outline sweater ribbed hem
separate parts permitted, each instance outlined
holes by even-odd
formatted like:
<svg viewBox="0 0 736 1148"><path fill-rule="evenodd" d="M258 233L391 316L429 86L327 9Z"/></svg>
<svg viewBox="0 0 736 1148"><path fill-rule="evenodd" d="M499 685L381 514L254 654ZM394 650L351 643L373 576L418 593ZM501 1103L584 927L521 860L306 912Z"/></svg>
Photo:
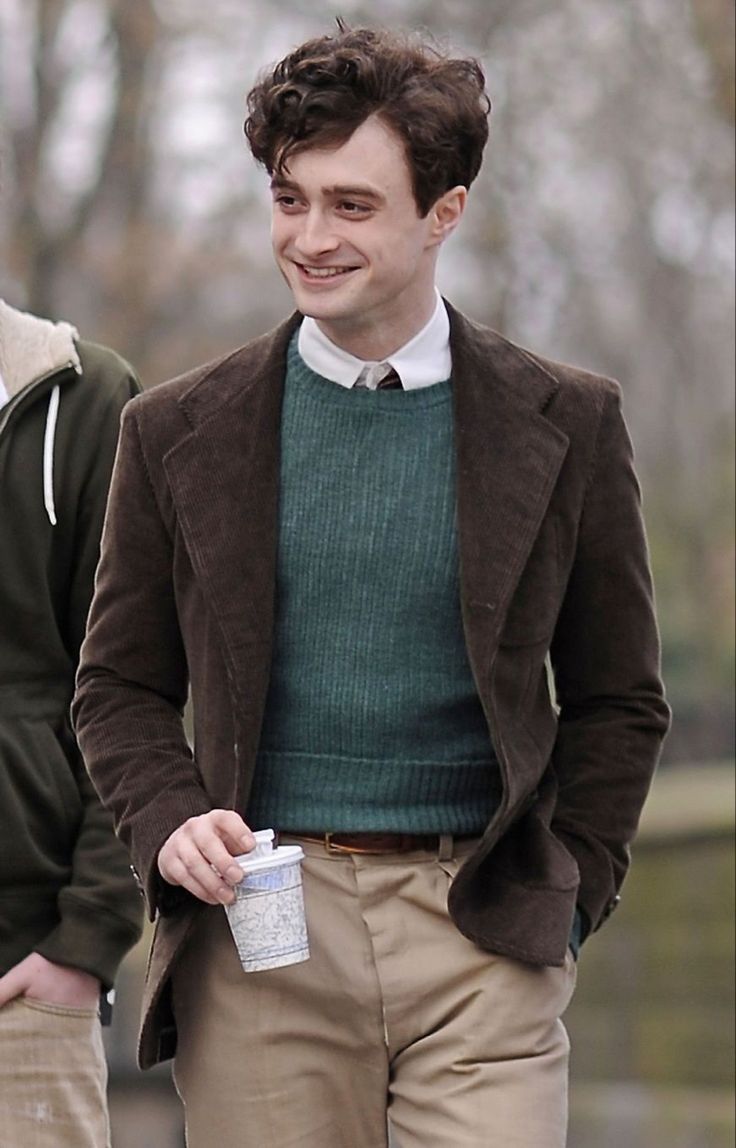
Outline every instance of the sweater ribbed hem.
<svg viewBox="0 0 736 1148"><path fill-rule="evenodd" d="M497 764L489 760L447 764L422 761L363 759L348 759L316 754L260 751L257 762L256 782L248 804L246 818L252 828L297 828L307 831L376 831L467 834L482 833L500 801L501 785Z"/></svg>

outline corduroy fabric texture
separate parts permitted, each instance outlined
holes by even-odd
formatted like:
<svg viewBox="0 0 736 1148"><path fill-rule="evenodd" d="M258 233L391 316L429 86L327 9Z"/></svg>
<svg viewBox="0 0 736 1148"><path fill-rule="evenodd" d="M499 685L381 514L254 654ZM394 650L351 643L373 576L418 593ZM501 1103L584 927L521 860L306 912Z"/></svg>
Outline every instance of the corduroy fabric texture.
<svg viewBox="0 0 736 1148"><path fill-rule="evenodd" d="M481 948L538 966L564 964L576 900L594 930L611 911L630 861L630 847L669 718L659 673L659 651L638 489L617 384L520 349L447 305L451 328L459 558L465 637L480 696L502 754L504 794L496 816L450 886L448 910L459 930ZM144 1068L175 1054L176 1025L171 1004L171 974L199 911L194 898L183 893L175 910L155 864L162 843L184 820L214 808L247 809L272 665L282 404L287 348L301 317L296 313L271 333L136 398L124 413L93 604L72 713L88 767L128 846L151 912L167 906L155 930L144 990L139 1062ZM181 720L190 684L196 749L194 760ZM552 645L557 705L550 705L546 657Z"/></svg>
<svg viewBox="0 0 736 1148"><path fill-rule="evenodd" d="M310 371L291 342L282 419L278 578L275 655L253 791L247 808L250 824L317 830L400 830L418 832L480 833L487 823L501 790L490 738L466 654L459 603L450 381L412 392L346 390Z"/></svg>

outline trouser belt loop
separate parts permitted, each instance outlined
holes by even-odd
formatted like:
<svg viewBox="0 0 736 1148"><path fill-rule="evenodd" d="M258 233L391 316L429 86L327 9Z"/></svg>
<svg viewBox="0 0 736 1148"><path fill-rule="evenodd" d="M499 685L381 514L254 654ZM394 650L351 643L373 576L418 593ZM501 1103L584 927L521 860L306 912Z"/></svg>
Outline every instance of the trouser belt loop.
<svg viewBox="0 0 736 1148"><path fill-rule="evenodd" d="M454 846L453 836L448 834L441 834L439 838L438 853L438 860L445 861L452 859L453 856Z"/></svg>

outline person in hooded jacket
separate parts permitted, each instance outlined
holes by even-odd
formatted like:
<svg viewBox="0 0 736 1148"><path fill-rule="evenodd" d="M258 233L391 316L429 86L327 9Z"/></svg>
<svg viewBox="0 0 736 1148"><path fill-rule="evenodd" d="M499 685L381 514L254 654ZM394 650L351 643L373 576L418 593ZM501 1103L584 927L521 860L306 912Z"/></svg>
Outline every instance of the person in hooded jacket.
<svg viewBox="0 0 736 1148"><path fill-rule="evenodd" d="M91 596L121 409L141 388L129 364L108 349L81 341L74 327L19 312L0 300L0 830L4 842L0 853L0 1123L2 1143L40 1148L101 1148L111 1143L106 1096L107 1073L100 1023L120 961L141 934L141 905L124 848L114 835L110 815L102 808L84 767L67 716Z"/></svg>

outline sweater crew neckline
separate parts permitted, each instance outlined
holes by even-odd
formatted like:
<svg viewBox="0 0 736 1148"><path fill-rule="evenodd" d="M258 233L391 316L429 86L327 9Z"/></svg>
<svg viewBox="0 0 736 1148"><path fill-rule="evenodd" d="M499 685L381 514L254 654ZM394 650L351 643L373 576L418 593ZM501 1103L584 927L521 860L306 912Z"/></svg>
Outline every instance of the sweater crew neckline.
<svg viewBox="0 0 736 1148"><path fill-rule="evenodd" d="M298 352L298 330L292 338L289 345L287 361L287 375L290 384L298 388L309 388L310 396L319 402L345 410L356 410L377 412L396 415L409 414L449 402L452 397L452 382L450 378L418 389L386 389L346 388L319 374L309 367Z"/></svg>

